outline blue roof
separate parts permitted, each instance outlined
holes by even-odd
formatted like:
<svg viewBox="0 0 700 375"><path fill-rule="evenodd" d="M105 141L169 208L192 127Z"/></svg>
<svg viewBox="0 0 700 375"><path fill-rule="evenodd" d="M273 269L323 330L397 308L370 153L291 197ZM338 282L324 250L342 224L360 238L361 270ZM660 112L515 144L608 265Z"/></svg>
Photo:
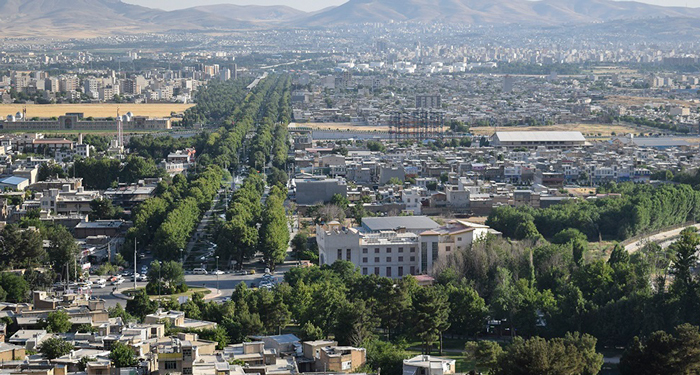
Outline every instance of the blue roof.
<svg viewBox="0 0 700 375"><path fill-rule="evenodd" d="M11 177L7 177L2 179L0 179L0 183L8 185L14 185L16 186L22 183L27 182L29 182L27 178L12 176Z"/></svg>

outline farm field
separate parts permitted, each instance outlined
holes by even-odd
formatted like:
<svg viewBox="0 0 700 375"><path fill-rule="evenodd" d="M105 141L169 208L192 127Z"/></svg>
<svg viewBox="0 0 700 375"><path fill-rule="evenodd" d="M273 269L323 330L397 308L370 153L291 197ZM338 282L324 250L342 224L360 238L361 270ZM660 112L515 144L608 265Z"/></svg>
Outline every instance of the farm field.
<svg viewBox="0 0 700 375"><path fill-rule="evenodd" d="M156 104L132 104L128 103L120 104L113 103L105 104L99 104L50 104L44 105L34 104L30 105L16 104L0 104L0 116L4 117L10 114L14 114L22 111L26 106L28 118L39 117L43 118L56 117L69 113L84 113L85 117L115 117L118 109L121 114L131 112L137 116L160 117L170 117L171 112L180 113L195 105L193 104L160 103Z"/></svg>

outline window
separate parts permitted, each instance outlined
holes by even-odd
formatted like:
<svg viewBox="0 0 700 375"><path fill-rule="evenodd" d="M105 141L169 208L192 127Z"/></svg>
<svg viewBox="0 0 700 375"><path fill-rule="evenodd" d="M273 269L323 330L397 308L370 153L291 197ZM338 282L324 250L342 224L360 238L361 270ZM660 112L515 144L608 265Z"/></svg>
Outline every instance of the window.
<svg viewBox="0 0 700 375"><path fill-rule="evenodd" d="M404 257L403 256L399 256L398 258L398 262L402 262L404 261Z"/></svg>
<svg viewBox="0 0 700 375"><path fill-rule="evenodd" d="M363 254L367 254L368 252L368 248L363 248L362 251Z"/></svg>
<svg viewBox="0 0 700 375"><path fill-rule="evenodd" d="M389 253L393 252L392 251L392 249L391 248L387 248L386 252Z"/></svg>
<svg viewBox="0 0 700 375"><path fill-rule="evenodd" d="M375 275L379 275L379 267L375 267L374 269L374 273Z"/></svg>
<svg viewBox="0 0 700 375"><path fill-rule="evenodd" d="M410 266L410 273L411 275L415 275L416 274L415 270L415 266Z"/></svg>
<svg viewBox="0 0 700 375"><path fill-rule="evenodd" d="M368 262L368 258L367 257L363 257L362 259L362 263L366 263Z"/></svg>
<svg viewBox="0 0 700 375"><path fill-rule="evenodd" d="M437 242L433 242L432 245L432 262L436 262L438 259L439 250L438 249L438 244ZM424 269L424 271L427 271L427 269Z"/></svg>
<svg viewBox="0 0 700 375"><path fill-rule="evenodd" d="M400 266L398 268L398 276L401 277L403 276L403 268L404 267Z"/></svg>
<svg viewBox="0 0 700 375"><path fill-rule="evenodd" d="M192 357L192 349L188 349L190 348L186 349L183 349L182 351L183 357L188 358L188 357Z"/></svg>
<svg viewBox="0 0 700 375"><path fill-rule="evenodd" d="M362 269L362 273L363 275L367 275L368 274L368 270L367 267L363 267Z"/></svg>
<svg viewBox="0 0 700 375"><path fill-rule="evenodd" d="M458 237L457 240L458 241L462 241L462 237Z"/></svg>
<svg viewBox="0 0 700 375"><path fill-rule="evenodd" d="M392 275L392 268L390 267L386 267L386 275L387 277L391 277Z"/></svg>
<svg viewBox="0 0 700 375"><path fill-rule="evenodd" d="M346 252L346 259L347 261L351 261L351 249L347 249Z"/></svg>
<svg viewBox="0 0 700 375"><path fill-rule="evenodd" d="M399 247L398 250L399 253L403 253L404 251L403 247Z"/></svg>
<svg viewBox="0 0 700 375"><path fill-rule="evenodd" d="M451 247L450 246L446 246L446 252L450 252L451 251Z"/></svg>
<svg viewBox="0 0 700 375"><path fill-rule="evenodd" d="M342 260L342 249L338 249L337 252L337 260Z"/></svg>
<svg viewBox="0 0 700 375"><path fill-rule="evenodd" d="M380 252L380 249L379 248L375 248L374 251L375 255L376 254Z"/></svg>
<svg viewBox="0 0 700 375"><path fill-rule="evenodd" d="M415 247L411 247L410 250L411 253L415 253L416 252L416 248Z"/></svg>
<svg viewBox="0 0 700 375"><path fill-rule="evenodd" d="M186 367L184 368L183 369L183 375L191 375L192 373L192 368L190 367Z"/></svg>
<svg viewBox="0 0 700 375"><path fill-rule="evenodd" d="M164 368L167 370L172 370L177 368L177 362L175 361L165 361L164 364Z"/></svg>
<svg viewBox="0 0 700 375"><path fill-rule="evenodd" d="M391 257L387 257L386 260L387 263L391 263L392 262L392 258Z"/></svg>
<svg viewBox="0 0 700 375"><path fill-rule="evenodd" d="M415 256L411 256L410 259L411 262L415 262Z"/></svg>
<svg viewBox="0 0 700 375"><path fill-rule="evenodd" d="M427 272L428 264L428 246L427 242L422 242L421 245L421 270L425 272L426 270Z"/></svg>

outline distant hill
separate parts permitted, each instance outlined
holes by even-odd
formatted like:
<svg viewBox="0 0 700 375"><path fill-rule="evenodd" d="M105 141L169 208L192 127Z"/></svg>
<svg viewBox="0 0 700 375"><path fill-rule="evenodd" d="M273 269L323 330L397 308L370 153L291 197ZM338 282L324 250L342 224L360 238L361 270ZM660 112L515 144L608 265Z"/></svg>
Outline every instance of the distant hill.
<svg viewBox="0 0 700 375"><path fill-rule="evenodd" d="M120 0L0 0L0 36L9 37L49 36L56 37L90 37L94 36L175 30L218 30L289 26L332 27L338 25L357 23L382 23L394 21L411 22L437 22L479 24L522 24L551 26L560 25L585 24L615 20L646 20L672 17L700 19L700 8L663 7L628 1L596 0L542 0L538 1L518 0L351 0L340 6L309 13L284 6L247 6L225 5L200 6L176 11L165 11L125 3Z"/></svg>
<svg viewBox="0 0 700 375"><path fill-rule="evenodd" d="M308 15L308 13L286 6L254 6L252 5L242 6L230 4L219 4L221 5L199 6L191 9L237 21L258 23L271 22L286 22L295 20Z"/></svg>
<svg viewBox="0 0 700 375"><path fill-rule="evenodd" d="M619 19L635 19L659 17L700 17L700 9L694 8L664 7L629 1L593 0L542 0L538 1L518 0L351 0L342 5L308 17L305 22L314 26L328 26L337 24L402 22L444 22L478 24L527 24L558 25L576 23L602 22Z"/></svg>

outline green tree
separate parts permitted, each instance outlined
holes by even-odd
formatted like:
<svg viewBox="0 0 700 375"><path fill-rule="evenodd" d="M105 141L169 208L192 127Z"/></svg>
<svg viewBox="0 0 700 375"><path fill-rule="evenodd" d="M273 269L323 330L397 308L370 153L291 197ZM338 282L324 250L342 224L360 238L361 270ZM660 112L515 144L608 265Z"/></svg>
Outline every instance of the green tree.
<svg viewBox="0 0 700 375"><path fill-rule="evenodd" d="M90 216L91 220L99 220L114 219L119 216L121 212L120 208L115 207L110 199L104 198L98 198L90 202L91 211Z"/></svg>
<svg viewBox="0 0 700 375"><path fill-rule="evenodd" d="M563 338L556 338L548 340L538 337L534 337L527 340L517 337L504 353L499 357L495 372L496 375L536 375L540 374L563 375L596 375L603 366L603 355L595 352L596 339L590 335L568 334Z"/></svg>
<svg viewBox="0 0 700 375"><path fill-rule="evenodd" d="M349 204L349 200L344 196L340 194L334 194L331 199L330 203L339 207L344 210L348 209Z"/></svg>
<svg viewBox="0 0 700 375"><path fill-rule="evenodd" d="M67 270L69 275L73 276L75 270L74 266L77 254L79 249L73 237L67 229L61 225L56 225L48 228L47 238L49 242L49 246L47 252L51 263L55 272L60 275L65 275Z"/></svg>
<svg viewBox="0 0 700 375"><path fill-rule="evenodd" d="M288 223L283 204L285 195L283 191L277 187L273 187L266 201L266 206L262 215L262 221L259 233L259 248L263 255L263 259L268 268L274 271L276 264L284 260L289 242L289 236Z"/></svg>
<svg viewBox="0 0 700 375"><path fill-rule="evenodd" d="M136 318L124 310L120 303L117 303L117 305L108 309L108 314L110 318L114 318L118 317L122 318L123 322L127 323L136 321Z"/></svg>
<svg viewBox="0 0 700 375"><path fill-rule="evenodd" d="M409 357L404 348L403 348L395 344L375 339L367 342L362 345L367 351L367 366L373 371L378 373L381 369L381 374L390 375L402 375L403 360Z"/></svg>
<svg viewBox="0 0 700 375"><path fill-rule="evenodd" d="M109 356L110 359L113 363L116 368L135 367L138 363L133 349L125 344L120 342L115 342L112 346Z"/></svg>
<svg viewBox="0 0 700 375"><path fill-rule="evenodd" d="M449 315L450 330L460 334L475 335L482 331L485 323L488 312L485 302L472 287L463 284L458 286L451 285L447 287L448 300L450 308Z"/></svg>
<svg viewBox="0 0 700 375"><path fill-rule="evenodd" d="M236 216L229 221L223 224L219 233L217 243L217 252L222 258L227 259L229 265L231 260L236 260L236 269L241 269L244 261L252 258L256 252L259 240L259 236L257 228L251 225L240 216Z"/></svg>
<svg viewBox="0 0 700 375"><path fill-rule="evenodd" d="M57 310L49 313L47 317L45 322L47 327L47 331L53 333L63 333L67 332L71 329L72 325L69 315L65 311L61 310Z"/></svg>
<svg viewBox="0 0 700 375"><path fill-rule="evenodd" d="M311 341L323 339L325 337L321 328L317 327L311 322L306 322L301 328L300 333L301 337L300 338L304 341Z"/></svg>
<svg viewBox="0 0 700 375"><path fill-rule="evenodd" d="M125 311L131 315L137 317L142 322L146 315L154 313L157 309L158 303L151 300L144 289L140 289L134 295L133 299L127 301L126 307Z"/></svg>
<svg viewBox="0 0 700 375"><path fill-rule="evenodd" d="M492 368L496 366L499 357L502 355L503 351L502 347L496 342L485 340L480 341L470 341L465 344L465 357L469 360L475 362L477 368L479 368L483 370Z"/></svg>
<svg viewBox="0 0 700 375"><path fill-rule="evenodd" d="M0 273L0 289L6 293L5 300L10 302L19 303L26 301L29 295L30 289L29 283L22 277L16 274L8 272Z"/></svg>
<svg viewBox="0 0 700 375"><path fill-rule="evenodd" d="M650 337L643 341L636 337L621 359L619 368L622 375L682 374L696 374L700 372L700 334L697 327L689 324L677 326L673 335L662 331L653 332Z"/></svg>
<svg viewBox="0 0 700 375"><path fill-rule="evenodd" d="M374 337L374 332L377 327L379 322L365 301L361 300L357 300L353 302L345 301L337 312L337 319L333 331L335 339L342 345L349 345L358 346Z"/></svg>
<svg viewBox="0 0 700 375"><path fill-rule="evenodd" d="M46 359L52 360L68 354L74 349L74 346L68 342L60 338L53 337L43 341L40 346L39 351Z"/></svg>
<svg viewBox="0 0 700 375"><path fill-rule="evenodd" d="M681 233L681 237L671 245L671 250L674 255L672 270L674 280L671 288L671 292L680 299L681 315L688 321L697 310L698 306L698 284L693 276L692 271L698 261L698 247L700 244L700 237L694 229L686 228Z"/></svg>
<svg viewBox="0 0 700 375"><path fill-rule="evenodd" d="M304 232L298 232L294 237L291 242L291 247L296 260L302 259L301 256L303 254L308 250L308 235Z"/></svg>
<svg viewBox="0 0 700 375"><path fill-rule="evenodd" d="M447 295L440 288L420 288L413 297L413 307L412 311L413 319L413 329L417 337L421 340L423 353L430 354L430 350L433 343L440 340L440 353L442 353L442 333L449 328L449 307Z"/></svg>
<svg viewBox="0 0 700 375"><path fill-rule="evenodd" d="M187 290L186 289L184 271L181 263L174 261L167 261L165 262L153 261L148 271L149 286L147 286L147 290L156 291L160 283L162 294L172 294Z"/></svg>

